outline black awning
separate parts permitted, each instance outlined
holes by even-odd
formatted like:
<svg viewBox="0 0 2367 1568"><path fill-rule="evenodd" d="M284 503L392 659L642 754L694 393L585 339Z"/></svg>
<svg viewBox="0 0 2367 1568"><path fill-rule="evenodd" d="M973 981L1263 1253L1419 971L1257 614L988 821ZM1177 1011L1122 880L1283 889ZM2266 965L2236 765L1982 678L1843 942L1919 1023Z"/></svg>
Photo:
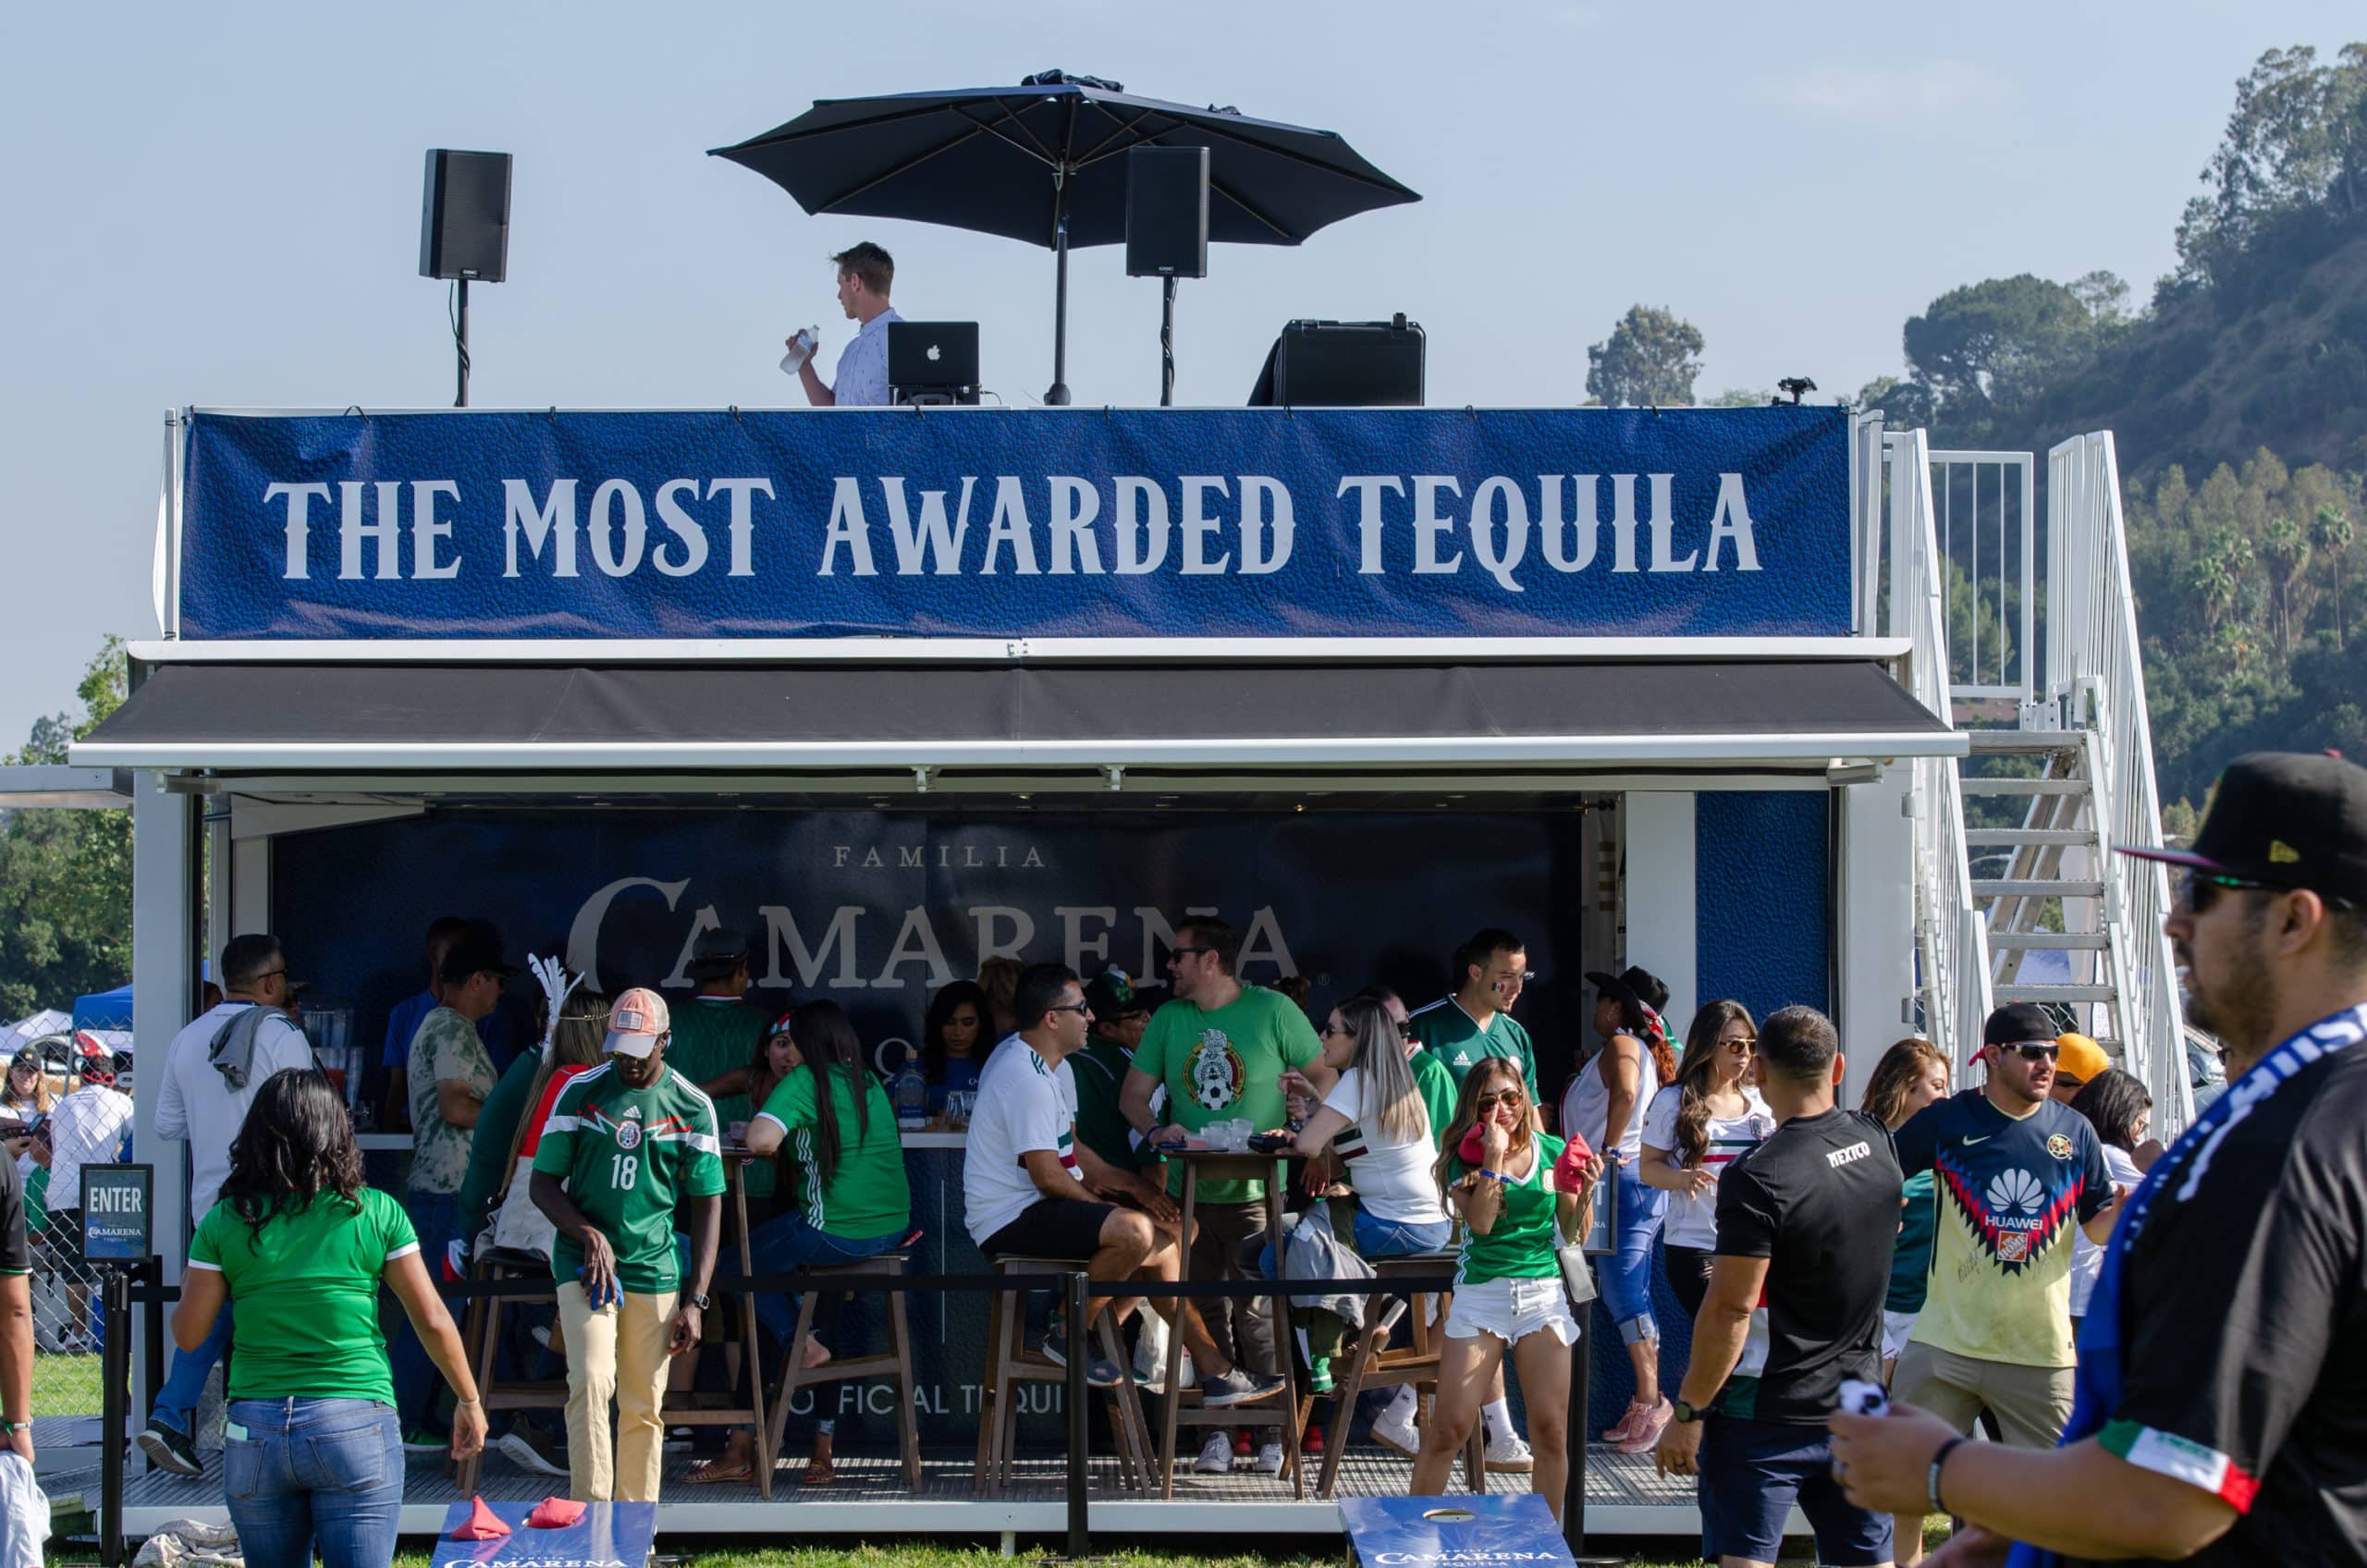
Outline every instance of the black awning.
<svg viewBox="0 0 2367 1568"><path fill-rule="evenodd" d="M1828 756L1960 754L1964 742L1871 660L1636 661L1420 664L1178 661L1149 665L846 665L197 663L154 666L123 706L73 751L77 763L113 766L303 769L793 768L863 766L1347 765L1805 760Z"/></svg>

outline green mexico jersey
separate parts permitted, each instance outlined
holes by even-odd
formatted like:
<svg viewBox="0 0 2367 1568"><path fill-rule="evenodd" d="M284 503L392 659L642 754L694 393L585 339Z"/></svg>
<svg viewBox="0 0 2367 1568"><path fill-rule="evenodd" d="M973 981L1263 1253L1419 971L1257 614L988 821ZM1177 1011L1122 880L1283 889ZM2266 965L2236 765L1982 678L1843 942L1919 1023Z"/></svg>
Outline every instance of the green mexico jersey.
<svg viewBox="0 0 2367 1568"><path fill-rule="evenodd" d="M576 1207L610 1240L622 1289L651 1295L675 1290L680 1277L672 1218L681 1198L720 1195L726 1188L713 1103L692 1082L668 1065L649 1087L636 1089L626 1084L612 1064L602 1064L567 1083L546 1122L533 1169L562 1179ZM561 1232L552 1248L554 1279L572 1280L583 1263L581 1248Z"/></svg>
<svg viewBox="0 0 2367 1568"><path fill-rule="evenodd" d="M849 1239L869 1239L903 1231L910 1222L911 1195L899 1129L893 1109L876 1076L858 1066L855 1072L865 1104L860 1120L847 1072L832 1072L828 1085L840 1149L836 1170L828 1182L823 1181L818 1161L817 1075L809 1065L793 1069L769 1095L759 1116L783 1127L799 1170L796 1195L805 1222L825 1233Z"/></svg>
<svg viewBox="0 0 2367 1568"><path fill-rule="evenodd" d="M266 1219L258 1232L226 1202L216 1203L198 1225L187 1255L190 1268L220 1272L235 1312L227 1397L230 1399L338 1398L394 1402L395 1393L377 1305L381 1277L387 1262L420 1249L415 1231L401 1205L387 1193L365 1186L353 1203L325 1193L297 1211Z"/></svg>
<svg viewBox="0 0 2367 1568"><path fill-rule="evenodd" d="M1487 1057L1506 1057L1517 1062L1532 1103L1539 1096L1533 1044L1526 1029L1507 1013L1496 1011L1483 1030L1454 998L1449 997L1413 1012L1408 1024L1416 1038L1445 1066L1458 1086L1472 1066Z"/></svg>
<svg viewBox="0 0 2367 1568"><path fill-rule="evenodd" d="M1532 1133L1534 1156L1527 1174L1502 1185L1502 1203L1493 1226L1485 1237L1465 1231L1457 1269L1457 1284L1475 1284L1496 1279L1559 1278L1557 1202L1551 1174L1564 1147L1564 1141L1549 1134ZM1449 1162L1450 1185L1472 1170L1457 1156Z"/></svg>
<svg viewBox="0 0 2367 1568"><path fill-rule="evenodd" d="M1157 1151L1136 1146L1132 1127L1120 1109L1121 1090L1134 1058L1118 1041L1103 1036L1092 1036L1083 1048L1067 1060L1076 1089L1075 1136L1105 1163L1122 1170L1138 1171L1161 1163ZM1154 1091L1154 1112L1164 1106L1163 1090Z"/></svg>
<svg viewBox="0 0 2367 1568"><path fill-rule="evenodd" d="M1459 1087L1455 1078L1442 1062L1429 1049L1417 1048L1411 1053L1409 1063L1417 1088L1428 1110L1433 1145L1442 1148L1444 1136L1453 1121L1459 1097Z"/></svg>
<svg viewBox="0 0 2367 1568"><path fill-rule="evenodd" d="M1171 1121L1194 1133L1214 1122L1246 1118L1256 1132L1282 1127L1288 1111L1279 1080L1285 1068L1306 1068L1320 1057L1320 1043L1305 1012L1284 994L1251 986L1223 1009L1205 1010L1189 1000L1171 1000L1157 1011L1134 1053L1133 1067L1166 1083ZM1238 1203L1262 1200L1265 1183L1253 1181L1201 1181L1196 1194L1199 1202ZM1169 1191L1181 1194L1184 1167L1179 1161L1169 1166Z"/></svg>

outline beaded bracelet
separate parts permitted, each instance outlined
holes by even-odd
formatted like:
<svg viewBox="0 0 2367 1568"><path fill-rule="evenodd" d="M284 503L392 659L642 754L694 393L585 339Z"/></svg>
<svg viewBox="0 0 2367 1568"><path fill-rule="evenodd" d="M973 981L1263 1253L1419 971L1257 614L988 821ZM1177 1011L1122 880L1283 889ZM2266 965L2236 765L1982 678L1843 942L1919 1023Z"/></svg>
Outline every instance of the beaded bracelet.
<svg viewBox="0 0 2367 1568"><path fill-rule="evenodd" d="M1949 1513L1941 1500L1941 1479L1943 1464L1956 1448L1968 1439L1961 1436L1949 1438L1936 1452L1930 1465L1927 1482L1927 1491L1930 1513Z"/></svg>

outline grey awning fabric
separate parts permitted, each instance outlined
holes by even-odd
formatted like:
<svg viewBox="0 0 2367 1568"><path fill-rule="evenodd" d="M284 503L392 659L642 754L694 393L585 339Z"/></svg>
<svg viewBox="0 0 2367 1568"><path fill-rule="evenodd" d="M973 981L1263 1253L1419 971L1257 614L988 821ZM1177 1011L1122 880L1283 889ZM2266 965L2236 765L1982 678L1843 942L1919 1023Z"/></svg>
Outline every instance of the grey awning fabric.
<svg viewBox="0 0 2367 1568"><path fill-rule="evenodd" d="M1300 662L965 666L207 663L154 667L121 709L73 751L77 763L108 766L251 768L783 768L861 766L1285 765L1809 759L1836 755L1961 754L1964 741L1870 660L1637 661L1402 664Z"/></svg>

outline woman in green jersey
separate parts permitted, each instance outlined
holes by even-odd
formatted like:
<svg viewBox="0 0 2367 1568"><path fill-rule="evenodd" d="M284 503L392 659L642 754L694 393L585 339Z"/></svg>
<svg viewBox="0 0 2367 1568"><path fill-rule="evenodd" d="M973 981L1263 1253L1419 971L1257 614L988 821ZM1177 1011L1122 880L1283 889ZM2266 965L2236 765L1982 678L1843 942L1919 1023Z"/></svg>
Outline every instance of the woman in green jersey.
<svg viewBox="0 0 2367 1568"><path fill-rule="evenodd" d="M1465 1077L1436 1172L1438 1184L1465 1227L1453 1295L1445 1322L1436 1411L1422 1434L1410 1495L1442 1494L1453 1464L1467 1441L1508 1348L1528 1414L1535 1459L1530 1484L1559 1518L1566 1482L1570 1356L1580 1331L1563 1286L1558 1248L1583 1234L1594 1162L1586 1147L1537 1131L1519 1062L1509 1057L1479 1060Z"/></svg>
<svg viewBox="0 0 2367 1568"><path fill-rule="evenodd" d="M384 1568L394 1553L404 1476L392 1378L376 1305L381 1280L394 1291L428 1354L457 1393L451 1455L463 1459L482 1450L486 1422L460 1335L432 1284L411 1223L395 1198L363 1184L362 1158L342 1098L321 1071L282 1070L264 1083L231 1148L231 1166L218 1202L197 1227L172 1328L177 1343L190 1352L202 1345L226 1302L235 1303L224 1476L227 1510L251 1568L306 1568L317 1549L327 1568Z"/></svg>

